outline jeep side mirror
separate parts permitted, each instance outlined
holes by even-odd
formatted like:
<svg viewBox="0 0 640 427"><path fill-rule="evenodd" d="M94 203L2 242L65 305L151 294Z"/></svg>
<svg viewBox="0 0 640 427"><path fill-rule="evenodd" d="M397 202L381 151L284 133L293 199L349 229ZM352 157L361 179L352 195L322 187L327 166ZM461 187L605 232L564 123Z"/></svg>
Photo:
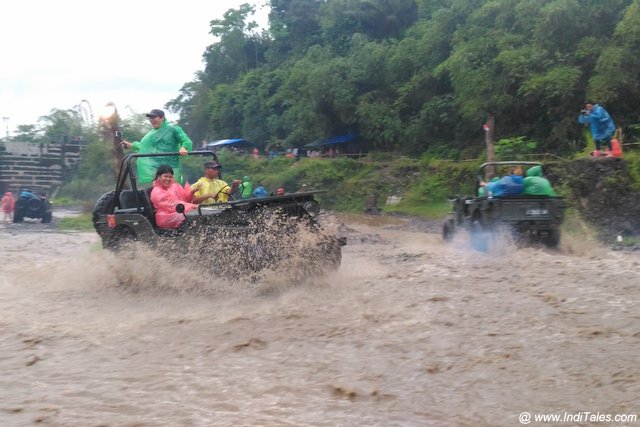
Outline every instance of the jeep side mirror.
<svg viewBox="0 0 640 427"><path fill-rule="evenodd" d="M176 205L176 212L179 213L184 213L185 211L185 206L182 204L180 203Z"/></svg>

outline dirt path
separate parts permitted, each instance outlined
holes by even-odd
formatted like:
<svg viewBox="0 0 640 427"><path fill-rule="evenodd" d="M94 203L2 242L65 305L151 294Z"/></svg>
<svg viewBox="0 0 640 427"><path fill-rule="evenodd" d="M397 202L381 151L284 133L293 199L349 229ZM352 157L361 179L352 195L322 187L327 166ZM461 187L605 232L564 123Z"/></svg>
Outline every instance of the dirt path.
<svg viewBox="0 0 640 427"><path fill-rule="evenodd" d="M327 279L279 288L280 273L251 288L161 265L153 256L124 261L102 251L94 233L62 233L35 225L0 227L0 312L0 367L0 426L240 426L517 426L520 413L559 414L588 411L606 414L637 413L640 394L637 348L640 340L640 254L609 251L589 242L565 241L558 252L534 248L516 249L507 242L488 255L470 251L462 234L450 245L444 245L432 227L400 219L342 218L349 245L344 248L342 268ZM115 271L136 266L137 273L123 276ZM262 292L277 287L279 294Z"/></svg>

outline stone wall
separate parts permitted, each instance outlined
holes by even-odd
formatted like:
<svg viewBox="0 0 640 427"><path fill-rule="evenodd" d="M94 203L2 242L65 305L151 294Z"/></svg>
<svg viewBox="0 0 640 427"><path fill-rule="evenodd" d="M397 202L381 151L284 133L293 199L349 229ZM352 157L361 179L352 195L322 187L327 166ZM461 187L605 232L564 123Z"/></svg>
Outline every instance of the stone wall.
<svg viewBox="0 0 640 427"><path fill-rule="evenodd" d="M43 144L8 142L0 142L0 195L9 190L16 194L21 188L29 188L37 192L43 192L50 196L56 191L75 168L81 157L83 145L78 143L54 144Z"/></svg>

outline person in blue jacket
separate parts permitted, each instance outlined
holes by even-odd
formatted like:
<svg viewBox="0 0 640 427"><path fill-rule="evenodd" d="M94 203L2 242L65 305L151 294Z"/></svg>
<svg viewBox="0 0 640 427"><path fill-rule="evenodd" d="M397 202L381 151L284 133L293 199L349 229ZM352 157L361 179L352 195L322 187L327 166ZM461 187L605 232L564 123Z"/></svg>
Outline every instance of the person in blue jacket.
<svg viewBox="0 0 640 427"><path fill-rule="evenodd" d="M253 192L253 196L259 198L268 196L268 193L266 189L260 184L257 184L259 185L255 188Z"/></svg>
<svg viewBox="0 0 640 427"><path fill-rule="evenodd" d="M493 178L490 182L485 184L481 196L487 195L495 197L508 196L513 196L521 194L524 190L524 172L522 166L515 166L510 168L509 174L501 178Z"/></svg>
<svg viewBox="0 0 640 427"><path fill-rule="evenodd" d="M593 154L595 156L600 156L600 148L604 142L607 146L610 153L612 149L611 140L616 130L614 122L608 112L599 104L595 103L592 101L587 101L584 108L578 118L578 122L589 127L596 146L596 149Z"/></svg>

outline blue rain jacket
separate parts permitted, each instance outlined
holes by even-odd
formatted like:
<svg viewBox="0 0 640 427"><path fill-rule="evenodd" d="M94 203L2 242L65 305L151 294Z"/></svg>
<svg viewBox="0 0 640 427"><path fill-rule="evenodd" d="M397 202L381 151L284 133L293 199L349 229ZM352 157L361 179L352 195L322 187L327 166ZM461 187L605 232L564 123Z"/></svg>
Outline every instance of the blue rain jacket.
<svg viewBox="0 0 640 427"><path fill-rule="evenodd" d="M600 141L609 139L615 134L615 126L614 122L607 111L599 104L595 104L593 108L589 114L581 114L578 118L579 123L584 124L589 124L590 130L594 140Z"/></svg>

